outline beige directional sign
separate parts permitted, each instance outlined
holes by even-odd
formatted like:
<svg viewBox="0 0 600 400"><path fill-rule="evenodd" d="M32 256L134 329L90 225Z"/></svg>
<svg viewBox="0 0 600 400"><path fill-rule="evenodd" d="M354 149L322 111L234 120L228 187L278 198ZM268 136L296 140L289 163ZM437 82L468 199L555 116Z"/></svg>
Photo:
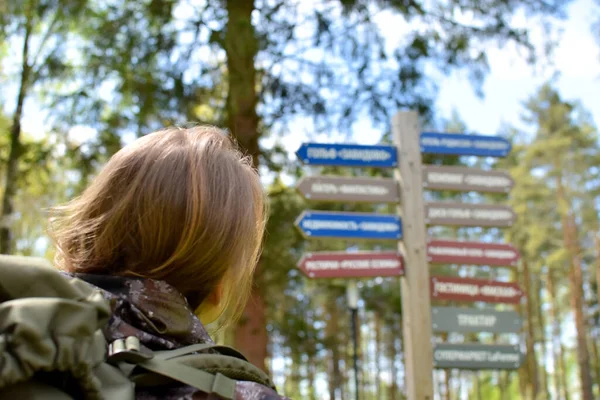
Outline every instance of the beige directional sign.
<svg viewBox="0 0 600 400"><path fill-rule="evenodd" d="M430 165L423 168L423 186L428 189L443 190L466 191L491 192L509 192L514 185L514 181L507 172L501 171L488 171L471 168L448 166L436 166Z"/></svg>
<svg viewBox="0 0 600 400"><path fill-rule="evenodd" d="M399 201L399 195L397 183L392 179L358 178L346 178L334 176L312 176L302 178L297 187L300 192L306 199L320 201L336 201L359 202L386 203L393 203Z"/></svg>
<svg viewBox="0 0 600 400"><path fill-rule="evenodd" d="M511 207L500 205L477 204L442 202L430 202L425 205L425 223L432 225L469 226L492 227L510 227L514 223L516 216Z"/></svg>

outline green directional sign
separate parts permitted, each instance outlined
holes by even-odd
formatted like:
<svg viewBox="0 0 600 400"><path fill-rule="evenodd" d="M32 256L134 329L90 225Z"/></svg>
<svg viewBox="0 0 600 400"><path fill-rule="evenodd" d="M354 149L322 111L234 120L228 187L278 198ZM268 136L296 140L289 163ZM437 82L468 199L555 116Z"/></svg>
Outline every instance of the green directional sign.
<svg viewBox="0 0 600 400"><path fill-rule="evenodd" d="M432 327L435 332L481 332L504 333L515 333L521 330L522 322L517 312L513 311L497 311L489 309L481 309L450 307L432 307Z"/></svg>
<svg viewBox="0 0 600 400"><path fill-rule="evenodd" d="M499 345L438 343L434 346L434 368L450 368L480 370L485 369L491 370L510 369L518 369L523 361L523 356L518 345Z"/></svg>

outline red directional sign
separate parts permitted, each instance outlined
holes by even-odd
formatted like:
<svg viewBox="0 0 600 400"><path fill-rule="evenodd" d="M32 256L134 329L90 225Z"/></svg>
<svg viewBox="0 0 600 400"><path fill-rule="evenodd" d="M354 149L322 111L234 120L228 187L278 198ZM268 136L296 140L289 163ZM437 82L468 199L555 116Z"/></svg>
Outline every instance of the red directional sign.
<svg viewBox="0 0 600 400"><path fill-rule="evenodd" d="M456 264L479 265L502 266L515 266L520 257L520 255L514 247L508 244L481 243L444 240L430 240L427 245L427 255L430 262L436 264Z"/></svg>
<svg viewBox="0 0 600 400"><path fill-rule="evenodd" d="M309 278L346 278L399 276L404 274L404 265L402 256L396 252L358 252L354 253L342 252L316 252L305 254L299 262L298 266Z"/></svg>
<svg viewBox="0 0 600 400"><path fill-rule="evenodd" d="M501 282L486 280L452 277L443 277L439 276L430 278L431 283L430 287L432 299L460 301L469 301L473 302L477 301L495 303L518 304L523 294L517 283L513 283Z"/></svg>

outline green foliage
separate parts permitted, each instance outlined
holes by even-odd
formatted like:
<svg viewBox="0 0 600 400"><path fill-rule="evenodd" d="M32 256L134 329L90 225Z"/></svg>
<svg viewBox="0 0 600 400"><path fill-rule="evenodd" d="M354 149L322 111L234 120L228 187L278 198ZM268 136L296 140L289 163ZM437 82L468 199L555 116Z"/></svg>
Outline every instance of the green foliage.
<svg viewBox="0 0 600 400"><path fill-rule="evenodd" d="M46 208L78 194L102 165L127 140L163 126L190 121L223 125L229 116L225 101L229 83L241 77L227 70L225 47L227 14L224 2L188 2L181 0L27 0L23 2L3 2L0 17L0 52L3 56L23 35L25 25L32 24L38 45L48 35L47 45L32 60L39 106L50 113L53 130L42 140L26 139L20 165L16 226L19 253L50 255L45 234ZM259 129L262 137L275 136L275 147L261 149L260 165L269 173L299 177L305 172L351 176L391 176L391 171L332 168L303 168L288 159L279 137L302 128L296 121L312 120L314 132L352 132L355 119L366 117L389 136L390 113L404 107L420 111L424 125L440 131L467 133L468 129L454 113L449 120L436 123L432 106L436 92L430 66L447 73L458 67L466 69L478 90L488 69L486 53L489 43L513 43L533 53L527 30L512 28L510 20L520 9L547 20L559 17L568 1L492 0L483 2L441 1L344 0L320 2L306 9L300 1L256 1L253 16L255 38L239 37L240 43L258 43L257 74ZM565 252L560 221L566 207L574 212L581 227L578 238L585 252L586 294L591 299L591 269L598 256L589 243L598 232L599 159L596 128L578 104L565 102L547 85L527 105L527 120L537 132L533 138L512 128L503 133L515 142L513 154L499 162L424 155L424 163L509 169L517 184L508 199L518 215L518 223L507 232L506 240L516 245L531 265L536 288L542 292L531 319L539 322L548 299L540 280L548 270L557 271L558 319L572 316L566 298L568 286L565 272L569 257ZM293 398L322 396L310 385L319 379L334 380L334 362L340 379L331 384L350 397L349 321L343 280L307 280L295 266L304 251L396 248L394 243L339 240L305 241L294 227L294 219L305 209L394 213L393 205L308 203L278 178L269 189L270 217L261 266L261 285L268 308L268 328L273 345L271 359L285 362L286 368L274 372L285 375L285 388ZM362 359L372 361L365 366L363 398L402 398L402 345L400 288L397 278L361 279ZM433 267L431 273L512 279L512 271L446 265ZM430 229L430 235L468 239L500 240L502 233L497 230L457 229ZM420 28L406 31L398 41L384 36L377 16L388 13L400 24L419 23ZM505 202L506 196L427 192L428 200ZM492 373L480 373L481 398L498 398L497 381ZM84 142L66 134L77 124L96 130L93 138ZM556 207L556 178L562 176L570 202ZM567 348L567 380L576 380L577 361ZM508 380L508 398L520 398L516 372ZM0 134L0 165L7 159L7 137ZM371 330L377 318L382 322L379 344ZM0 132L8 132L9 122L0 118ZM534 334L538 342L545 340L537 323ZM463 376L464 393L474 390ZM371 371L376 363L379 359L380 377Z"/></svg>

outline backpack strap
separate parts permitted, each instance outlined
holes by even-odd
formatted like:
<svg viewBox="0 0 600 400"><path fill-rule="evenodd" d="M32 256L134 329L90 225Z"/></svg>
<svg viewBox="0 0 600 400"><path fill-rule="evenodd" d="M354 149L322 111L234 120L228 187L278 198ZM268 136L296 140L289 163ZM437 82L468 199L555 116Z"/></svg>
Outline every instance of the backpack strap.
<svg viewBox="0 0 600 400"><path fill-rule="evenodd" d="M119 339L110 344L108 362L119 364L122 371L139 387L160 386L174 380L196 388L206 393L214 393L229 400L228 394L235 392L236 381L250 381L275 389L274 385L268 376L261 370L247 361L243 355L233 348L210 343L196 344L173 350L153 352L141 346L138 338L132 336L125 339ZM213 349L217 354L199 352Z"/></svg>
<svg viewBox="0 0 600 400"><path fill-rule="evenodd" d="M194 387L207 394L216 394L225 399L232 400L235 395L236 381L225 376L219 373L213 374L188 366L184 364L167 360L153 359L138 362L137 366L160 375L167 377L190 386ZM133 376L133 381L137 383L137 379Z"/></svg>
<svg viewBox="0 0 600 400"><path fill-rule="evenodd" d="M154 358L158 359L167 360L207 350L214 350L220 354L240 359L244 361L248 361L244 355L238 351L228 346L218 345L210 343L203 343L199 344L195 344L172 350L154 352Z"/></svg>

